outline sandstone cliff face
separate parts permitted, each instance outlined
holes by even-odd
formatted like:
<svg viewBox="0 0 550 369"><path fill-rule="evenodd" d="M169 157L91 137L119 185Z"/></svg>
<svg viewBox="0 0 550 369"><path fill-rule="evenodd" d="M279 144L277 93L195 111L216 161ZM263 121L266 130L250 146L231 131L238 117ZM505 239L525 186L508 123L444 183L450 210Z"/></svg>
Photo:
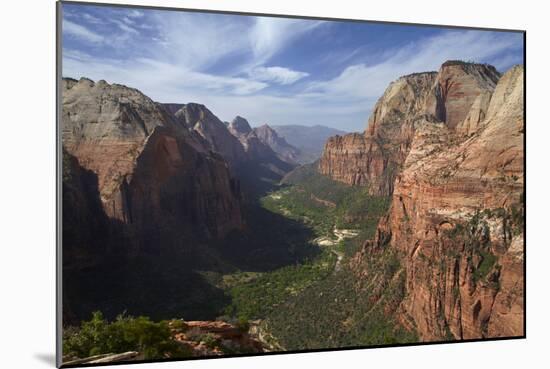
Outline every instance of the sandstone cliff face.
<svg viewBox="0 0 550 369"><path fill-rule="evenodd" d="M369 119L367 129L364 134L353 134L341 137L337 136L328 140L319 164L319 172L336 180L353 185L369 186L369 191L374 195L390 195L393 191L394 181L408 155L416 127L424 121L436 121L443 122L447 128L468 134L475 130L480 121L484 120L489 98L500 75L492 66L451 61L443 64L439 72L417 73L402 77L391 83L375 106Z"/></svg>
<svg viewBox="0 0 550 369"><path fill-rule="evenodd" d="M524 182L523 153L523 67L517 65L502 76L492 92L492 78L483 79L486 83L478 84L480 94L447 93L445 100L445 119L451 119L451 125L442 120L441 108L433 109L433 94L428 99L426 105L436 116L428 116L416 122L408 154L396 179L389 214L381 220L375 239L366 243L353 262L358 273L369 266L362 262L365 256L389 248L399 250L406 275L406 293L400 307L399 318L403 325L416 330L423 340L458 339L523 335L523 186ZM442 86L457 86L455 71L443 66L433 91L443 91ZM463 68L470 74L476 75L478 69ZM462 101L453 102L454 96ZM453 68L463 67L453 64Z"/></svg>
<svg viewBox="0 0 550 369"><path fill-rule="evenodd" d="M367 131L363 134L355 133L343 136L335 136L328 140L319 163L319 172L337 180L352 185L369 186L369 191L374 195L389 195L393 190L393 184L395 176L408 152L414 129L415 119L425 112L424 106L426 98L436 79L437 73L421 73L403 77L392 83L375 106L369 121Z"/></svg>
<svg viewBox="0 0 550 369"><path fill-rule="evenodd" d="M79 81L64 79L62 125L63 145L69 154L75 157L83 168L94 173L97 177L98 189L103 209L110 219L124 224L130 229L138 248L153 248L176 238L163 236L170 226L174 226L183 237L178 238L178 246L172 240L167 247L184 247L186 236L221 237L230 230L241 227L241 219L238 184L231 178L226 162L218 155L212 153L207 144L197 135L191 132L161 105L154 102L138 91L121 85L110 85L104 81L94 82L84 78Z"/></svg>
<svg viewBox="0 0 550 369"><path fill-rule="evenodd" d="M283 138L278 135L276 131L266 124L262 125L262 126L254 128L253 130L256 135L260 140L262 142L267 145L283 160L289 163L293 164L297 164L300 156L301 155L300 150L291 145Z"/></svg>
<svg viewBox="0 0 550 369"><path fill-rule="evenodd" d="M472 107L480 95L485 95L493 91L500 75L495 68L489 65L483 65L460 62L461 61L448 61L442 65L435 84L426 102L426 107L427 113L435 116L437 120L445 122L448 127L453 129L466 118ZM479 102L481 108L483 103Z"/></svg>

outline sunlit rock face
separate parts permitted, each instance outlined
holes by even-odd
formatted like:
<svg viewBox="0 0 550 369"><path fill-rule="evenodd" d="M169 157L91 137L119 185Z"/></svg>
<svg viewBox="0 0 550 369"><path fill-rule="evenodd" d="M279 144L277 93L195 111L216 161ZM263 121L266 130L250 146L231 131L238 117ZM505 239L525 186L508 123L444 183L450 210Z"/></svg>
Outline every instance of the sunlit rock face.
<svg viewBox="0 0 550 369"><path fill-rule="evenodd" d="M493 67L456 64L442 66L426 99L426 116L415 121L406 156L395 178L390 212L380 221L375 239L368 241L354 259L353 263L358 273L367 266L363 261L367 255L389 248L398 249L406 274L406 292L397 316L403 325L417 331L423 340L462 339L523 335L523 257L524 120L523 81L523 66L513 67L496 82ZM434 97L443 98L445 110L446 114L439 108L434 109ZM441 86L460 86L458 90L444 93ZM464 93L465 86L473 86L472 78L480 81Z"/></svg>
<svg viewBox="0 0 550 369"><path fill-rule="evenodd" d="M492 66L449 61L443 64L438 72L417 73L402 77L390 84L375 106L369 119L366 131L362 135L358 134L331 137L327 142L319 164L319 172L336 180L352 185L368 186L372 195L390 195L393 191L394 181L408 155L417 126L426 121L441 123L454 132L460 124L459 131L468 133L478 128L479 122L485 118L489 98L500 75Z"/></svg>
<svg viewBox="0 0 550 369"><path fill-rule="evenodd" d="M416 120L425 113L425 101L437 78L437 73L420 73L402 77L391 83L375 106L368 122L367 130L362 134L355 133L342 136L333 136L326 142L324 151L319 162L319 172L337 180L351 185L368 186L372 195L388 195L392 193L394 179L396 174L409 151Z"/></svg>

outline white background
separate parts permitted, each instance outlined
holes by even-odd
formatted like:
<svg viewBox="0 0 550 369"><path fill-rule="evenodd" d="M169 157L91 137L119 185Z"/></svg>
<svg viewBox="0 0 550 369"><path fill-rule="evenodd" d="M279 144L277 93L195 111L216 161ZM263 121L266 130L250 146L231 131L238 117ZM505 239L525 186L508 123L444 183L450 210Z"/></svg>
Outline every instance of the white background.
<svg viewBox="0 0 550 369"><path fill-rule="evenodd" d="M12 0L1 2L0 83L1 105L0 116L0 332L0 368L33 368L54 367L55 332L55 89L55 2L51 0ZM392 0L371 2L356 0L340 0L327 2L298 0L155 0L127 0L135 4L348 18L521 29L527 29L527 150L528 154L527 201L527 258L528 270L527 339L523 340L350 351L140 365L135 368L259 368L307 367L330 368L369 367L475 368L480 367L516 368L524 365L540 367L548 365L548 285L549 277L548 206L547 179L549 154L548 83L549 13L541 4L546 2L464 0L446 1Z"/></svg>

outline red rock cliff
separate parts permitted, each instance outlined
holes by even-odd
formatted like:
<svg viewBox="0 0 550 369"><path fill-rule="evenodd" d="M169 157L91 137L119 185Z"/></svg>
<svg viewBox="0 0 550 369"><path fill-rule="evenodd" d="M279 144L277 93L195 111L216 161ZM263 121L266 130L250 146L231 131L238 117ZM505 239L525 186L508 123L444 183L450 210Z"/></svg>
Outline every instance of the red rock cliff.
<svg viewBox="0 0 550 369"><path fill-rule="evenodd" d="M492 78L480 87L478 95L467 93L446 93L444 115L438 115L439 109L432 109L433 115L416 121L408 154L396 178L390 211L380 222L375 240L367 242L352 263L358 272L367 267L363 261L366 254L376 253L388 248L398 249L406 275L406 293L399 310L398 319L406 326L417 331L423 340L458 339L523 335L523 239L524 136L523 67L517 65L500 78L492 93ZM431 108L442 86L458 86L451 72L444 66L438 76L434 91L427 101L427 106ZM452 101L456 96L461 102ZM441 121L444 117L452 122Z"/></svg>
<svg viewBox="0 0 550 369"><path fill-rule="evenodd" d="M477 116L472 112L469 123L462 125L460 129L468 133L471 125L473 130L478 123L475 118L482 119L487 99L482 99L492 92L499 75L497 71L491 66L458 62L448 62L443 64L439 72L417 73L402 77L391 83L375 106L368 122L367 130L362 134L355 134L331 137L327 142L319 164L319 172L336 180L353 185L368 186L372 195L390 195L393 191L395 177L399 172L408 154L417 124L425 119L444 122L447 127L454 130L456 126L464 120L474 104L480 107L476 110Z"/></svg>

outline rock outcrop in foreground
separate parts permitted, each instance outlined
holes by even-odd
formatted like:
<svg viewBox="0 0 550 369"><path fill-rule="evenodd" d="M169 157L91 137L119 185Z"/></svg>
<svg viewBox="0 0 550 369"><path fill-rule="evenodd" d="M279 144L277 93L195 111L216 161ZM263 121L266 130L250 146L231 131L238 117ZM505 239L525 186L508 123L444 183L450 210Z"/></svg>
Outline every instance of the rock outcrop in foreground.
<svg viewBox="0 0 550 369"><path fill-rule="evenodd" d="M372 193L392 195L392 204L388 214L380 221L375 239L367 242L352 261L352 267L360 277L369 275L369 258L391 250L398 253L406 279L404 295L395 316L402 325L418 333L422 341L449 339L466 339L523 335L524 217L524 137L523 66L513 67L501 77L492 66L447 61L437 73L424 73L403 77L391 84L375 107L364 136L357 134L329 139L319 167L320 172L347 183L357 185L368 185Z"/></svg>
<svg viewBox="0 0 550 369"><path fill-rule="evenodd" d="M259 339L248 332L248 328L244 329L233 324L221 321L187 321L183 323L184 328L175 328L174 322L171 323L172 328L172 332L174 339L190 349L192 356L198 357L211 356L218 356L230 353L258 353L266 351L264 345Z"/></svg>
<svg viewBox="0 0 550 369"><path fill-rule="evenodd" d="M171 339L177 343L186 354L181 356L168 353L166 358L178 358L183 359L191 357L205 357L220 356L228 354L246 354L259 353L268 351L263 343L256 334L252 334L247 326L240 326L217 320L213 321L194 321L172 320L168 323ZM63 365L101 364L133 362L139 362L147 359L143 352L133 351L103 354L82 358L66 356L63 361Z"/></svg>

